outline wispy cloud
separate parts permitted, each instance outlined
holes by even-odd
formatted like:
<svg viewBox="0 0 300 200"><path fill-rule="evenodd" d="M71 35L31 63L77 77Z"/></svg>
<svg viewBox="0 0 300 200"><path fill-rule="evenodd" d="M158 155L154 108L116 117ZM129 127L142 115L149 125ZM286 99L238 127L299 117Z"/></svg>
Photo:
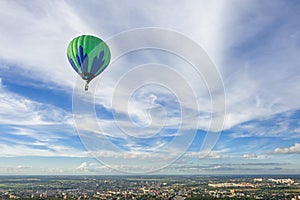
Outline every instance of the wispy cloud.
<svg viewBox="0 0 300 200"><path fill-rule="evenodd" d="M1 157L14 157L29 156L33 156L54 157L88 157L90 156L88 152L79 149L73 148L67 146L51 145L47 145L43 147L45 148L39 148L31 146L25 145L12 145L0 144L1 153L0 154Z"/></svg>
<svg viewBox="0 0 300 200"><path fill-rule="evenodd" d="M299 68L295 67L299 64L299 57L296 55L299 50L299 46L295 45L300 39L298 33L299 25L295 17L300 15L296 11L298 6L292 3L282 2L271 3L267 1L263 2L247 1L242 4L238 4L229 7L234 12L226 19L231 19L227 22L234 24L234 28L226 33L226 44L229 50L227 60L224 64L225 68L223 69L227 98L227 118L226 127L232 127L244 122L299 108L299 102L295 101L298 95L295 91L299 91ZM235 60L230 56L236 56ZM298 36L294 37L290 37L295 34ZM264 12L267 8L268 12Z"/></svg>
<svg viewBox="0 0 300 200"><path fill-rule="evenodd" d="M279 137L288 139L289 138L298 138L299 134L297 133L297 129L299 126L298 122L299 110L291 110L289 111L275 114L263 117L240 124L236 126L231 129L232 134L229 135L233 138L252 137Z"/></svg>
<svg viewBox="0 0 300 200"><path fill-rule="evenodd" d="M0 83L0 120L1 124L20 125L50 125L57 124L55 125L64 124L70 124L72 117L72 115L60 108L53 106L50 104L45 104L38 102L34 101L30 99L9 91L3 87Z"/></svg>
<svg viewBox="0 0 300 200"><path fill-rule="evenodd" d="M37 102L30 99L9 91L0 85L0 120L1 124L0 145L0 153L1 157L28 156L70 156L79 157L88 156L87 152L84 151L77 141L73 141L73 148L67 142L63 142L71 139L75 137L75 132L72 121L72 115L61 108L48 104Z"/></svg>

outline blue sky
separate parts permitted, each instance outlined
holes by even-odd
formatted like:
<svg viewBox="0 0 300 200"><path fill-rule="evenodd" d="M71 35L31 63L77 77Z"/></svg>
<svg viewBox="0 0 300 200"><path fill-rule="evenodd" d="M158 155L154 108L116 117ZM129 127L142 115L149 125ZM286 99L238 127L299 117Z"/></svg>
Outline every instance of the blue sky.
<svg viewBox="0 0 300 200"><path fill-rule="evenodd" d="M146 172L154 169L156 174L300 174L300 169L300 55L300 3L296 1L237 1L231 0L221 1L192 1L186 2L162 1L74 1L0 1L0 174L118 174L122 171L137 172ZM191 39L202 47L215 64L223 80L226 99L225 122L218 141L209 154L202 158L200 151L210 122L211 108L211 98L204 79L195 75L188 62L173 54L161 50L147 49L132 52L121 57L111 64L103 74L92 82L91 87L95 92L96 124L91 123L90 117L73 111L74 96L84 102L85 96L73 94L77 76L68 63L66 56L66 49L70 39L83 34L92 34L108 40L115 35L128 30L146 27L156 27L178 32ZM139 77L123 80L122 85L118 85L118 98L114 98L113 93L123 74L136 67L142 66L146 71L151 63L157 63L152 68L162 73L152 73L156 80L163 79L172 83L172 87L160 87L160 85L146 85L139 88L127 99L131 81L140 78L147 79L151 71ZM172 88L183 89L182 83L171 80L177 75L163 72L175 68L192 86L196 91L196 98L201 110L194 110L190 96L181 96L172 93ZM172 148L164 148L177 137L188 138L194 134L195 138L182 156L176 159L188 139L174 142ZM188 120L183 122L181 111L189 111ZM81 118L81 124L75 123L73 116ZM193 123L198 120L199 124L196 128ZM83 87L84 83L79 81L79 85ZM114 144L120 151L115 151Z"/></svg>

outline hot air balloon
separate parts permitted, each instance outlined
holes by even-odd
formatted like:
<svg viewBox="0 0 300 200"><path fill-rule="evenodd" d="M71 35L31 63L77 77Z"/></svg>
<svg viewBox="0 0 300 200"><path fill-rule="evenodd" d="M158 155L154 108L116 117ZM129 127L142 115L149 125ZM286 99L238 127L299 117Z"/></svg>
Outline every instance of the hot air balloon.
<svg viewBox="0 0 300 200"><path fill-rule="evenodd" d="M89 82L98 75L102 73L108 65L111 57L109 47L104 41L97 37L89 35L84 35L74 38L69 44L67 50L67 56L70 63L74 70L80 75L82 79L86 81L85 89L87 92Z"/></svg>

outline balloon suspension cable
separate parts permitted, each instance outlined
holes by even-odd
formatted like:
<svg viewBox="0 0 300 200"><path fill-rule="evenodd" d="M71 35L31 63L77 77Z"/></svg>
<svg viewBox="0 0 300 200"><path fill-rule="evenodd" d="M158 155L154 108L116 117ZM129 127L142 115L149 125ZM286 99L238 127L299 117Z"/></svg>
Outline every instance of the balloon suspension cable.
<svg viewBox="0 0 300 200"><path fill-rule="evenodd" d="M89 86L88 85L88 81L85 85L85 91L88 91Z"/></svg>

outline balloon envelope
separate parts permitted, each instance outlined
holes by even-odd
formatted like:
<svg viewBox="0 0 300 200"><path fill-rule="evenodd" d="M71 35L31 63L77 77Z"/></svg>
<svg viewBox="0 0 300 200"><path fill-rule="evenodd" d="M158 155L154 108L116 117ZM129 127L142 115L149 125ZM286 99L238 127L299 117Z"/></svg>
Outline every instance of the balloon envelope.
<svg viewBox="0 0 300 200"><path fill-rule="evenodd" d="M67 56L70 63L73 68L82 78L82 79L87 81L87 84L95 77L104 71L104 69L108 66L111 57L109 48L105 42L99 38L89 35L83 35L75 38L69 43L67 50Z"/></svg>

